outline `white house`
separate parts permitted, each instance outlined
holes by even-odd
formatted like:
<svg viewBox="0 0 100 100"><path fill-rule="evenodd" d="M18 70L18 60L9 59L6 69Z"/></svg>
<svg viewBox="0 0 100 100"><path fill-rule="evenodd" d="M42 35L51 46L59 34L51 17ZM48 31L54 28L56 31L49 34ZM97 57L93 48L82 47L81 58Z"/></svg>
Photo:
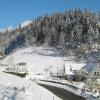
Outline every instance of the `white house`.
<svg viewBox="0 0 100 100"><path fill-rule="evenodd" d="M100 62L96 62L98 63L89 63L82 68L87 72L87 79L91 81L91 82L95 82L95 81L100 84Z"/></svg>

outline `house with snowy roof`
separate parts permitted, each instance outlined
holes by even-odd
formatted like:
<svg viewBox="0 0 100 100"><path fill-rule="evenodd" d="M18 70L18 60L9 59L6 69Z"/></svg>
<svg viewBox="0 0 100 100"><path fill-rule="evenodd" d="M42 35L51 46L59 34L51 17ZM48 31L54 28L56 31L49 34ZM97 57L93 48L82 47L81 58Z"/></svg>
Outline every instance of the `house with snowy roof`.
<svg viewBox="0 0 100 100"><path fill-rule="evenodd" d="M94 81L98 82L99 84L100 82L100 62L98 63L89 63L83 67L83 70L85 70L87 74L86 78L87 76L87 80L88 79L93 82Z"/></svg>

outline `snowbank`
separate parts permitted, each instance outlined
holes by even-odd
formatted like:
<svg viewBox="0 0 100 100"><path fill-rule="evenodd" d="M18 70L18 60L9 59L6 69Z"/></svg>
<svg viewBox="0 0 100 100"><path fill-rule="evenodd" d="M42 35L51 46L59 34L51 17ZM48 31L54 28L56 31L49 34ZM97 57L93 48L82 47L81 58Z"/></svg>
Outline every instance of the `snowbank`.
<svg viewBox="0 0 100 100"><path fill-rule="evenodd" d="M2 62L4 64L8 64L9 66L12 62L12 66L13 65L17 66L15 65L22 62L26 63L25 68L26 66L29 73L33 73L35 74L40 73L44 74L46 72L44 71L52 72L56 73L57 72L57 68L59 68L59 70L63 68L64 67L62 67L64 63L62 59L59 57L50 56L35 54L37 53L32 53L32 49L30 48L26 48L19 50L5 58ZM48 52L50 53L49 50Z"/></svg>
<svg viewBox="0 0 100 100"><path fill-rule="evenodd" d="M16 76L9 74L1 72L0 73L0 100L33 100L34 97L34 100L52 100L54 98L56 100L62 100L56 96L55 95L44 88L38 85L31 81L26 79L22 79ZM25 89L25 91L22 91L23 86Z"/></svg>

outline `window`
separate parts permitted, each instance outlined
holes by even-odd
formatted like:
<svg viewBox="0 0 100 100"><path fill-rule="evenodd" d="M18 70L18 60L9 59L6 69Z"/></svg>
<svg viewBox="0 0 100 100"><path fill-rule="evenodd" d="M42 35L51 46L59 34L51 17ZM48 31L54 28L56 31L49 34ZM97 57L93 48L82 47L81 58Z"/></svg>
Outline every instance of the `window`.
<svg viewBox="0 0 100 100"><path fill-rule="evenodd" d="M99 72L97 72L97 75L99 75Z"/></svg>
<svg viewBox="0 0 100 100"><path fill-rule="evenodd" d="M99 72L94 72L94 75L99 75Z"/></svg>
<svg viewBox="0 0 100 100"><path fill-rule="evenodd" d="M93 73L96 75L96 72Z"/></svg>

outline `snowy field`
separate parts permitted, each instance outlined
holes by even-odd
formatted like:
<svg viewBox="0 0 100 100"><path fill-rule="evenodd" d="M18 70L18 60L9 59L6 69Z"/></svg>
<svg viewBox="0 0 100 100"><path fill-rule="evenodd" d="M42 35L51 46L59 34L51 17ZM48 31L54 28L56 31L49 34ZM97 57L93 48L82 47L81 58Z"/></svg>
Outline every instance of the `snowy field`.
<svg viewBox="0 0 100 100"><path fill-rule="evenodd" d="M40 55L36 53L33 52L31 48L24 48L26 49L22 49L17 51L11 55L10 55L3 60L2 63L5 64L9 65L10 66L11 61L12 63L12 65L18 65L16 64L23 62L27 64L24 66L28 68L26 69L30 72L35 73L44 73L45 71L45 69L49 69L49 71L56 72L57 72L57 67L59 67L59 70L63 65L63 60L59 57L50 56L44 55ZM49 51L47 52L48 54L53 53L53 51ZM37 48L38 53L40 52L40 48Z"/></svg>
<svg viewBox="0 0 100 100"><path fill-rule="evenodd" d="M22 79L16 76L8 74L1 72L0 73L0 100L33 100L34 97L34 100L53 100L54 97L55 99L56 100L62 100L60 99L53 94L47 90L43 88L40 86L39 86L33 82L31 82L31 81L24 78L25 79ZM22 89L24 86L25 90L23 92Z"/></svg>
<svg viewBox="0 0 100 100"><path fill-rule="evenodd" d="M79 64L79 63L69 61L65 62L64 61L58 54L57 51L51 48L52 49L45 48L47 49L45 49L41 47L35 47L35 49L30 47L29 48L25 48L17 50L17 51L3 59L0 63L0 100L33 100L34 97L34 100L62 100L56 96L55 95L44 88L31 81L30 82L30 77L40 78L46 74L51 72L56 73L57 73L57 69L62 70L63 70L64 64L66 68L66 73L69 73L70 69L71 66L73 70L74 69L76 68L78 69L82 68L85 64L83 63ZM12 66L15 67L17 67L21 69L23 67L24 69L25 67L28 72L28 76L25 78L21 78L17 76L9 74L2 72L4 70ZM24 87L24 91L22 91L23 89ZM23 64L25 65L20 65Z"/></svg>
<svg viewBox="0 0 100 100"><path fill-rule="evenodd" d="M16 66L21 68L21 67L17 65L20 63L25 63L24 69L25 67L29 73L32 74L44 74L48 72L48 73L53 72L53 73L57 73L57 69L58 69L60 70L58 71L63 70L64 64L66 68L66 73L69 73L71 67L74 70L79 70L84 66L87 64L83 63L79 63L72 61L64 61L64 59L58 55L58 54L57 50L50 48L52 49L46 49L48 48L44 49L43 47L36 47L34 48L30 47L28 48L20 49L12 54L12 55L7 56L1 63L5 65L9 65L7 66L6 67L10 66L8 67L11 67L11 65Z"/></svg>

